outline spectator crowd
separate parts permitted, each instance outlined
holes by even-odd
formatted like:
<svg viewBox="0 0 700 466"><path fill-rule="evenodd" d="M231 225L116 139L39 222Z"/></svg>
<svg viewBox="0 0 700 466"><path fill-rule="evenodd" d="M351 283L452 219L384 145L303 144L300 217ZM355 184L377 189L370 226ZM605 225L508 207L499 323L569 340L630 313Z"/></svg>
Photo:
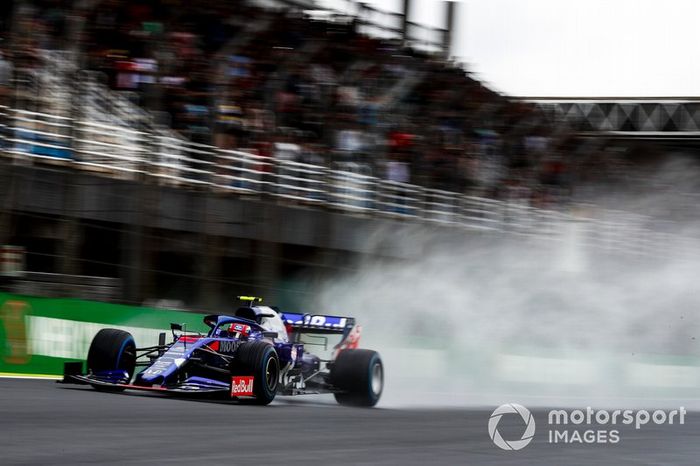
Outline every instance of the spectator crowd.
<svg viewBox="0 0 700 466"><path fill-rule="evenodd" d="M160 120L193 141L230 149L241 149L263 156L346 169L357 169L396 182L417 184L432 188L517 201L541 206L566 200L579 178L613 169L589 153L584 154L577 139L562 126L556 125L533 104L511 99L489 89L461 67L444 59L443 55L408 48L398 39L381 39L362 34L355 18L329 15L318 21L310 13L291 8L264 9L243 1L151 0L34 0L16 3L4 15L0 33L5 40L3 49L16 63L32 61L32 48L65 49L75 51L81 68L98 71L115 91L135 93L141 106L156 114Z"/></svg>

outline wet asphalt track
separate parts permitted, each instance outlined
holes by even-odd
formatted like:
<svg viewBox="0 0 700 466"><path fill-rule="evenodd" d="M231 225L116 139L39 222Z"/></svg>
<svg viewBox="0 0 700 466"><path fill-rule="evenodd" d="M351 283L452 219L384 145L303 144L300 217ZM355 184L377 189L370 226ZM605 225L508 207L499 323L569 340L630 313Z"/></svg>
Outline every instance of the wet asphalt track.
<svg viewBox="0 0 700 466"><path fill-rule="evenodd" d="M542 424L531 444L521 451L501 451L493 445L486 431L491 409L445 410L356 409L339 407L326 400L296 399L276 402L267 407L174 399L151 394L109 394L96 392L88 387L59 385L52 381L0 379L0 464L204 464L380 464L384 465L529 464L700 464L700 413L688 413L685 426L648 426L641 430L621 429L621 443L614 445L556 445L548 444L544 412L535 411L534 415ZM502 423L498 428L506 431L510 427Z"/></svg>

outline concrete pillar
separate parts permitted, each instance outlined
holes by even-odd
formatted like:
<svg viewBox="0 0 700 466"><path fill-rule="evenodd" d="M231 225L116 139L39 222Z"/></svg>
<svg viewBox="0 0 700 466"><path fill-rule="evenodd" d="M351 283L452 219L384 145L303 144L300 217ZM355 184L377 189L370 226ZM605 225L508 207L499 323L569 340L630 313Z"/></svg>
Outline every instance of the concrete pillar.
<svg viewBox="0 0 700 466"><path fill-rule="evenodd" d="M63 210L66 214L61 220L59 239L60 244L58 251L57 272L66 275L78 275L81 273L80 252L80 247L82 243L82 235L80 219L78 188L71 174L66 174L63 178Z"/></svg>
<svg viewBox="0 0 700 466"><path fill-rule="evenodd" d="M4 171L0 185L0 245L8 244L14 230L13 228L15 219L12 213L14 208L16 183L17 183L16 176L9 168L4 161L0 167Z"/></svg>
<svg viewBox="0 0 700 466"><path fill-rule="evenodd" d="M126 230L121 234L122 257L122 267L120 276L124 290L124 297L129 303L140 304L146 299L158 297L151 296L152 284L152 275L150 271L153 263L154 245L148 236L151 232L148 226L151 218L155 216L157 201L157 190L142 179L135 184L134 195L131 208L135 213Z"/></svg>
<svg viewBox="0 0 700 466"><path fill-rule="evenodd" d="M267 241L256 241L254 249L254 271L256 288L255 293L264 298L264 303L274 305L278 300L277 291L279 278L280 262L280 252L281 246L279 243Z"/></svg>
<svg viewBox="0 0 700 466"><path fill-rule="evenodd" d="M80 275L82 272L82 264L80 260L82 237L82 226L79 218L69 216L62 219L61 238L61 244L59 252L58 265L58 273L66 275Z"/></svg>
<svg viewBox="0 0 700 466"><path fill-rule="evenodd" d="M11 212L4 210L0 210L0 246L9 244L13 229L15 219Z"/></svg>
<svg viewBox="0 0 700 466"><path fill-rule="evenodd" d="M198 260L199 265L198 272L200 278L197 292L199 305L205 309L214 312L223 306L222 264L221 252L224 247L224 241L219 236L206 235L202 235L202 246Z"/></svg>
<svg viewBox="0 0 700 466"><path fill-rule="evenodd" d="M143 300L143 296L141 288L141 274L143 267L143 257L142 236L144 232L143 226L134 223L128 226L126 230L121 233L121 246L122 254L120 274L119 275L122 283L124 299L128 302L134 304L140 304Z"/></svg>

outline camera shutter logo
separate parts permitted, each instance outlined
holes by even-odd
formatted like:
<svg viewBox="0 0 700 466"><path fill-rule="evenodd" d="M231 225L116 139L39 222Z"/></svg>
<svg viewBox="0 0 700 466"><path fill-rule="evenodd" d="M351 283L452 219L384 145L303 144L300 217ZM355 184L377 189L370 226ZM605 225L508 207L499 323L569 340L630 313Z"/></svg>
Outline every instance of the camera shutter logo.
<svg viewBox="0 0 700 466"><path fill-rule="evenodd" d="M512 403L502 405L495 409L491 415L488 425L489 434L495 445L504 450L520 450L529 444L534 436L535 430L535 422L534 418L528 409L518 404ZM504 440L497 428L503 414L519 414L527 426L520 440Z"/></svg>

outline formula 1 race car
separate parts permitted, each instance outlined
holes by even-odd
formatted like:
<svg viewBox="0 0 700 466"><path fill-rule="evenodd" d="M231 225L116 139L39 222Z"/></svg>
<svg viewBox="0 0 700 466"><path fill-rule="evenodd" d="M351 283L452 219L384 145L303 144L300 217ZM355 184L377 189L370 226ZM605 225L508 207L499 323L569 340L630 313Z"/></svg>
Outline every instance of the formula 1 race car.
<svg viewBox="0 0 700 466"><path fill-rule="evenodd" d="M82 363L67 363L63 382L88 383L98 390L115 392L127 389L149 390L172 394L204 394L246 399L261 405L269 404L277 395L332 393L341 405L374 406L380 398L383 387L383 366L378 352L357 348L361 330L353 318L347 317L280 312L277 308L258 305L260 298L239 297L244 303L231 315L207 315L203 322L211 328L206 335L184 332L181 325L171 324L173 342L165 344L166 333L161 333L159 345L138 349L132 335L120 329L102 329L94 336L87 355L88 374L82 374ZM330 356L325 359L311 353L308 347L321 345L328 352L328 339L334 335L340 336L339 342L330 348Z"/></svg>

